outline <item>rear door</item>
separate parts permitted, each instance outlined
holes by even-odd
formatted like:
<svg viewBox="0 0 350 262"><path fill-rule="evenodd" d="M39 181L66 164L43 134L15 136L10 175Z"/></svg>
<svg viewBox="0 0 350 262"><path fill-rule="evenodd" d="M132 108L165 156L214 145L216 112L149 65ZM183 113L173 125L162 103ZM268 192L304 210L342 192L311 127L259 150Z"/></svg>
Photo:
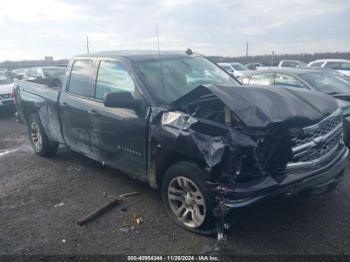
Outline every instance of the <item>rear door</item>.
<svg viewBox="0 0 350 262"><path fill-rule="evenodd" d="M98 65L98 70L96 74L94 101L90 103L90 107L93 112L90 116L90 120L93 124L91 140L91 144L95 153L99 160L105 163L142 179L146 179L146 155L148 110L137 110L121 108L110 108L104 106L103 101L105 95L112 92L130 92L135 99L143 100L142 96L134 75L128 66L121 61L112 60L114 61L101 60Z"/></svg>
<svg viewBox="0 0 350 262"><path fill-rule="evenodd" d="M89 102L93 95L91 79L91 75L93 67L93 60L75 60L72 66L70 76L65 90L61 94L59 100L59 106L62 126L62 130L66 144L76 151L84 153L86 155L93 157L91 147L91 141L92 123L89 114L90 107L89 106Z"/></svg>

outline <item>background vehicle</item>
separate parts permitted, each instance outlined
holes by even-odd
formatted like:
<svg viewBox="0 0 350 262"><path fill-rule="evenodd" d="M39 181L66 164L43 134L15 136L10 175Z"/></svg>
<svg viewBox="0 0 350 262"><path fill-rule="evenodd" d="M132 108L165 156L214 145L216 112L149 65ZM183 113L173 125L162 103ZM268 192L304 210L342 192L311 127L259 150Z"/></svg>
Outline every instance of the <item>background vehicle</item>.
<svg viewBox="0 0 350 262"><path fill-rule="evenodd" d="M17 68L19 69L15 69L11 71L13 76L13 79L19 79L19 80L23 79L23 78L26 74L27 69L25 68Z"/></svg>
<svg viewBox="0 0 350 262"><path fill-rule="evenodd" d="M283 67L296 68L300 68L307 67L307 64L301 61L295 60L281 60L278 66L279 67Z"/></svg>
<svg viewBox="0 0 350 262"><path fill-rule="evenodd" d="M224 69L227 72L238 78L244 74L251 71L247 68L247 67L239 63L218 63L218 65Z"/></svg>
<svg viewBox="0 0 350 262"><path fill-rule="evenodd" d="M262 66L255 68L258 70L279 69L277 68L304 68L308 66L304 63L304 62L296 60L281 60L278 65L279 66Z"/></svg>
<svg viewBox="0 0 350 262"><path fill-rule="evenodd" d="M250 70L255 70L259 67L263 67L264 66L260 63L251 63L244 65Z"/></svg>
<svg viewBox="0 0 350 262"><path fill-rule="evenodd" d="M163 200L168 212L178 224L193 232L210 233L218 216L238 207L250 205L261 199L279 194L317 193L332 190L341 181L348 153L342 139L341 112L335 100L326 95L302 90L281 91L274 88L243 88L236 80L214 63L200 55L187 52L129 51L125 52L105 52L74 58L68 66L69 75L60 90L51 89L44 85L23 81L16 82L15 96L17 109L22 119L28 126L29 137L35 152L43 156L55 153L60 142L74 150L149 183L154 188L160 187Z"/></svg>
<svg viewBox="0 0 350 262"><path fill-rule="evenodd" d="M273 85L281 87L302 88L318 91L331 95L336 99L343 112L344 122L345 140L348 146L350 146L350 83L328 70L308 69L286 69L284 70L273 69L269 70L266 70L253 73L242 76L240 80L241 80L243 84L252 85L265 85L263 86Z"/></svg>
<svg viewBox="0 0 350 262"><path fill-rule="evenodd" d="M2 73L0 73L0 110L5 107L7 107L8 108L13 106L13 100L12 96L13 90L13 81L6 75Z"/></svg>
<svg viewBox="0 0 350 262"><path fill-rule="evenodd" d="M46 66L48 67L37 67L29 68L25 71L25 75L23 77L24 80L31 81L38 83L46 84L52 87L56 86L60 86L62 84L65 77L66 68L62 67Z"/></svg>
<svg viewBox="0 0 350 262"><path fill-rule="evenodd" d="M335 70L344 75L349 76L350 76L350 60L340 59L323 59L321 60L317 60L313 61L308 64L308 67L316 67L327 68Z"/></svg>

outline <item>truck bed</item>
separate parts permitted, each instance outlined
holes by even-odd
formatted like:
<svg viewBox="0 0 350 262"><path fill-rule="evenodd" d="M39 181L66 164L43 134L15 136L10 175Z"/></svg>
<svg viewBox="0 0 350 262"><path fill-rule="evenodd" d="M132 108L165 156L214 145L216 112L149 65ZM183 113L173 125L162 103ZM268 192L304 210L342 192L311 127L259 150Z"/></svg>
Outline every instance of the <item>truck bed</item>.
<svg viewBox="0 0 350 262"><path fill-rule="evenodd" d="M16 96L16 100L18 112L20 116L24 121L29 117L29 112L35 112L39 115L46 133L51 140L56 141L62 143L64 142L61 131L60 126L58 100L60 92L59 87L55 88L42 84L35 83L27 81L15 81Z"/></svg>

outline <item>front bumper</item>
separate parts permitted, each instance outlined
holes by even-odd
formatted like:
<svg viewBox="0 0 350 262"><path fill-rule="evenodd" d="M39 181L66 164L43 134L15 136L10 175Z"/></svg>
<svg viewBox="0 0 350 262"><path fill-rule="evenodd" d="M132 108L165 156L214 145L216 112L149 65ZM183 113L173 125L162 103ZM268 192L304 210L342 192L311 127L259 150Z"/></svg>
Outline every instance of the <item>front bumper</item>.
<svg viewBox="0 0 350 262"><path fill-rule="evenodd" d="M347 160L347 157L349 152L347 146L342 146L335 157L325 165L315 168L312 170L293 170L285 172L283 175L274 178L270 176L265 177L248 182L242 183L237 183L231 188L225 188L225 192L224 205L229 209L250 205L262 199L279 195L294 195L299 193L308 191L312 192L313 190L316 192L323 188L335 187L342 179ZM220 194L223 189L215 188L216 194Z"/></svg>

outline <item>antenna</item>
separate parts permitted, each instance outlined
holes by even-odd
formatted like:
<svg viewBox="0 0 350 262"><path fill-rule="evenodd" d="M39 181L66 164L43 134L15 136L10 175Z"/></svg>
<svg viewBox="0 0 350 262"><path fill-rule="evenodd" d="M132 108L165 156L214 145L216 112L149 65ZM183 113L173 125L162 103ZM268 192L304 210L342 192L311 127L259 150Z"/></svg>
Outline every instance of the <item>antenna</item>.
<svg viewBox="0 0 350 262"><path fill-rule="evenodd" d="M246 42L246 63L248 63L249 49L249 44L250 43Z"/></svg>
<svg viewBox="0 0 350 262"><path fill-rule="evenodd" d="M156 24L156 34L158 50L159 63L160 67L161 79L162 86L163 96L165 95L165 90L164 86L165 88L164 81L164 75L162 62L160 50L159 36L158 31L158 27Z"/></svg>
<svg viewBox="0 0 350 262"><path fill-rule="evenodd" d="M89 38L90 37L86 36L86 42L87 54L89 54Z"/></svg>

